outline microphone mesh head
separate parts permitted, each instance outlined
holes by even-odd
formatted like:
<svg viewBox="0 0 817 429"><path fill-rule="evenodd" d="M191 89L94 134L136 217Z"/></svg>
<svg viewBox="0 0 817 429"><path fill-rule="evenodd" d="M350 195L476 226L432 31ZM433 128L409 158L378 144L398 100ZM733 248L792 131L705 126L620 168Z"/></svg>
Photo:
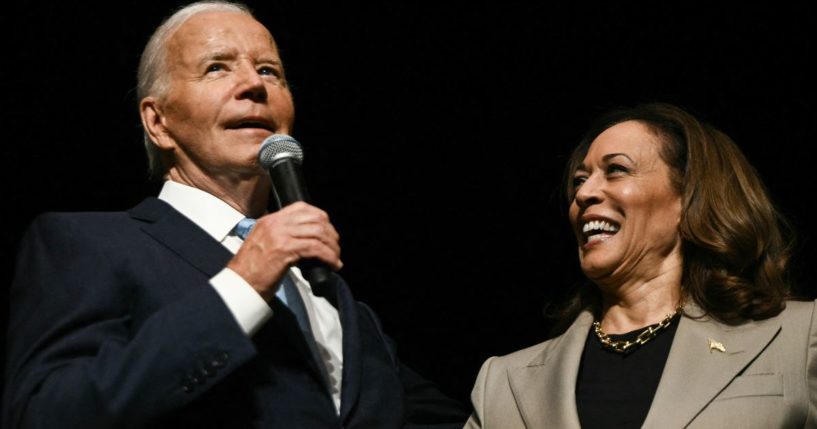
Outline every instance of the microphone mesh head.
<svg viewBox="0 0 817 429"><path fill-rule="evenodd" d="M300 164L303 159L303 151L299 142L289 135L283 134L273 134L264 140L259 150L258 158L259 162L263 168L268 169L272 167L279 162L288 159L293 160Z"/></svg>

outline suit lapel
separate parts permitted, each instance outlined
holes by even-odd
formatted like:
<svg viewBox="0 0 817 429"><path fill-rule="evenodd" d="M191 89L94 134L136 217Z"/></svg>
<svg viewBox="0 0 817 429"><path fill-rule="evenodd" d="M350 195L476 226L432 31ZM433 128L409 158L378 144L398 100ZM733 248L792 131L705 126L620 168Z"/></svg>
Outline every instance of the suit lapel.
<svg viewBox="0 0 817 429"><path fill-rule="evenodd" d="M593 318L589 312L583 312L565 333L549 342L538 356L528 366L508 369L508 374L511 390L526 426L530 428L558 427L563 428L580 427L575 400L575 386L581 360L581 356Z"/></svg>
<svg viewBox="0 0 817 429"><path fill-rule="evenodd" d="M146 222L141 229L208 277L212 277L222 270L233 255L230 251L190 220L163 201L155 198L148 198L128 212L131 217ZM287 333L287 337L296 350L305 358L310 369L318 379L325 383L325 377L306 339L301 331L295 316L290 309L276 297L269 304L277 316L274 323L268 323L255 334L254 341L258 341L267 335L275 335L273 326Z"/></svg>
<svg viewBox="0 0 817 429"><path fill-rule="evenodd" d="M208 277L212 277L225 267L232 255L228 250L191 221L164 202L155 198L148 198L128 212L131 217L147 222L141 227L143 231L178 255L184 260L202 272Z"/></svg>
<svg viewBox="0 0 817 429"><path fill-rule="evenodd" d="M709 318L693 319L685 316L681 318L659 385L643 427L647 428L670 427L685 427L744 369L755 359L777 335L781 327L777 320L770 320L748 323L737 327L733 327L716 322ZM709 346L710 339L722 344L725 353ZM687 305L687 314L700 314L700 309Z"/></svg>
<svg viewBox="0 0 817 429"><path fill-rule="evenodd" d="M301 357L315 377L320 380L323 385L327 385L325 370L322 366L322 362L318 360L318 356L313 349L314 345L314 339L306 337L306 333L301 330L296 317L289 307L276 297L268 303L272 309L275 316L271 322L264 325L253 337L254 342L262 342L266 336L276 336L283 332L287 340Z"/></svg>
<svg viewBox="0 0 817 429"><path fill-rule="evenodd" d="M357 305L348 289L340 278L332 275L332 283L330 293L337 304L341 325L343 330L342 345L343 364L342 377L340 421L346 421L357 402L360 390L361 370L360 343L357 310Z"/></svg>

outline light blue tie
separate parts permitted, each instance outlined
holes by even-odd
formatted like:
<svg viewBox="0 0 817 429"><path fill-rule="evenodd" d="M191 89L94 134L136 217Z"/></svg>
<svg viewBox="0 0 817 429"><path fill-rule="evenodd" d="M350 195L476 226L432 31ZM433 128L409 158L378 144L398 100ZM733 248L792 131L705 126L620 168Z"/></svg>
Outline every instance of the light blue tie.
<svg viewBox="0 0 817 429"><path fill-rule="evenodd" d="M242 240L246 240L247 237L255 225L256 220L251 218L245 218L238 222L235 228L236 235L238 235Z"/></svg>
<svg viewBox="0 0 817 429"><path fill-rule="evenodd" d="M307 314L305 306L296 286L290 278L289 274L285 274L281 282L281 287L278 288L276 295L294 314L301 330L307 338L312 338L311 327ZM235 226L235 233L244 241L256 224L256 220L251 218L244 218Z"/></svg>
<svg viewBox="0 0 817 429"><path fill-rule="evenodd" d="M329 374L319 352L311 330L311 326L303 300L289 274L287 272L281 281L281 285L276 293L276 297L284 303L294 315L308 347L328 387ZM256 220L251 218L244 218L235 226L235 233L244 241L255 225Z"/></svg>

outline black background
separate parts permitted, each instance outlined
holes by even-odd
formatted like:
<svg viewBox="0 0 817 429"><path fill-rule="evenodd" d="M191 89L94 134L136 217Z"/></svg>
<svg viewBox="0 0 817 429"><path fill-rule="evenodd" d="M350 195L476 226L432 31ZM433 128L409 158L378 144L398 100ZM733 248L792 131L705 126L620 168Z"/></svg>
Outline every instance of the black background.
<svg viewBox="0 0 817 429"><path fill-rule="evenodd" d="M610 107L657 100L677 103L736 139L799 234L794 268L803 295L814 298L817 245L810 218L814 211L814 133L817 24L812 9L784 5L696 6L674 2L551 5L504 1L466 1L434 5L411 2L359 4L294 1L254 1L249 4L277 38L297 103L296 136L304 145L306 178L315 203L329 212L342 237L344 274L359 299L371 304L399 345L402 358L453 396L465 402L480 365L488 356L507 353L546 339L548 327L541 309L582 278L559 191L564 160L593 117ZM179 3L133 1L99 4L43 2L5 6L2 40L3 162L3 282L10 283L15 247L28 221L43 211L124 210L159 190L147 180L134 88L138 57L153 28Z"/></svg>

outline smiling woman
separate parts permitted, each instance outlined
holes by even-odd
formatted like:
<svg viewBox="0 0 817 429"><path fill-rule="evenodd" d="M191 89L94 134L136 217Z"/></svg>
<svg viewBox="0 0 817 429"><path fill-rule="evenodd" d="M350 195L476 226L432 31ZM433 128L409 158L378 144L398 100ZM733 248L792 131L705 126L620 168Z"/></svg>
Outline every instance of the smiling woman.
<svg viewBox="0 0 817 429"><path fill-rule="evenodd" d="M786 272L790 252L787 223L774 207L760 179L734 142L726 135L676 107L664 104L651 104L632 109L615 111L598 119L573 152L566 170L566 193L571 205L571 220L575 226L582 223L578 216L591 219L596 212L610 210L623 221L618 226L625 230L623 219L627 217L633 234L624 238L621 264L613 274L633 279L626 270L642 268L656 256L665 264L669 261L680 264L682 278L676 282L693 301L708 313L725 322L733 324L775 316L782 311L789 293ZM600 309L601 297L597 288L587 287L578 297L571 311L575 313L588 306ZM595 156L604 158L600 167L607 169L596 175L605 183L592 190L583 185L589 175L586 164ZM595 282L621 283L614 278L604 277L597 280L590 273L583 246L579 246L582 269ZM681 248L664 249L665 255L655 248L662 238L675 240ZM596 203L599 197L606 198L601 205ZM585 239L577 233L579 244Z"/></svg>
<svg viewBox="0 0 817 429"><path fill-rule="evenodd" d="M618 427L811 427L817 424L817 320L814 303L787 301L791 294L785 278L789 253L786 224L774 207L754 170L729 137L677 107L665 104L650 104L609 113L598 120L576 147L565 171L570 222L577 239L580 266L591 283L582 287L560 314L567 331L554 339L507 356L489 359L483 366L473 392L474 412L467 427Z"/></svg>
<svg viewBox="0 0 817 429"><path fill-rule="evenodd" d="M619 289L626 283L680 273L681 263L680 241L677 233L681 210L681 196L671 184L669 167L660 159L660 137L639 121L627 121L612 126L600 134L576 168L571 191L573 195L570 208L570 217L579 245L581 266L586 275L598 284Z"/></svg>

